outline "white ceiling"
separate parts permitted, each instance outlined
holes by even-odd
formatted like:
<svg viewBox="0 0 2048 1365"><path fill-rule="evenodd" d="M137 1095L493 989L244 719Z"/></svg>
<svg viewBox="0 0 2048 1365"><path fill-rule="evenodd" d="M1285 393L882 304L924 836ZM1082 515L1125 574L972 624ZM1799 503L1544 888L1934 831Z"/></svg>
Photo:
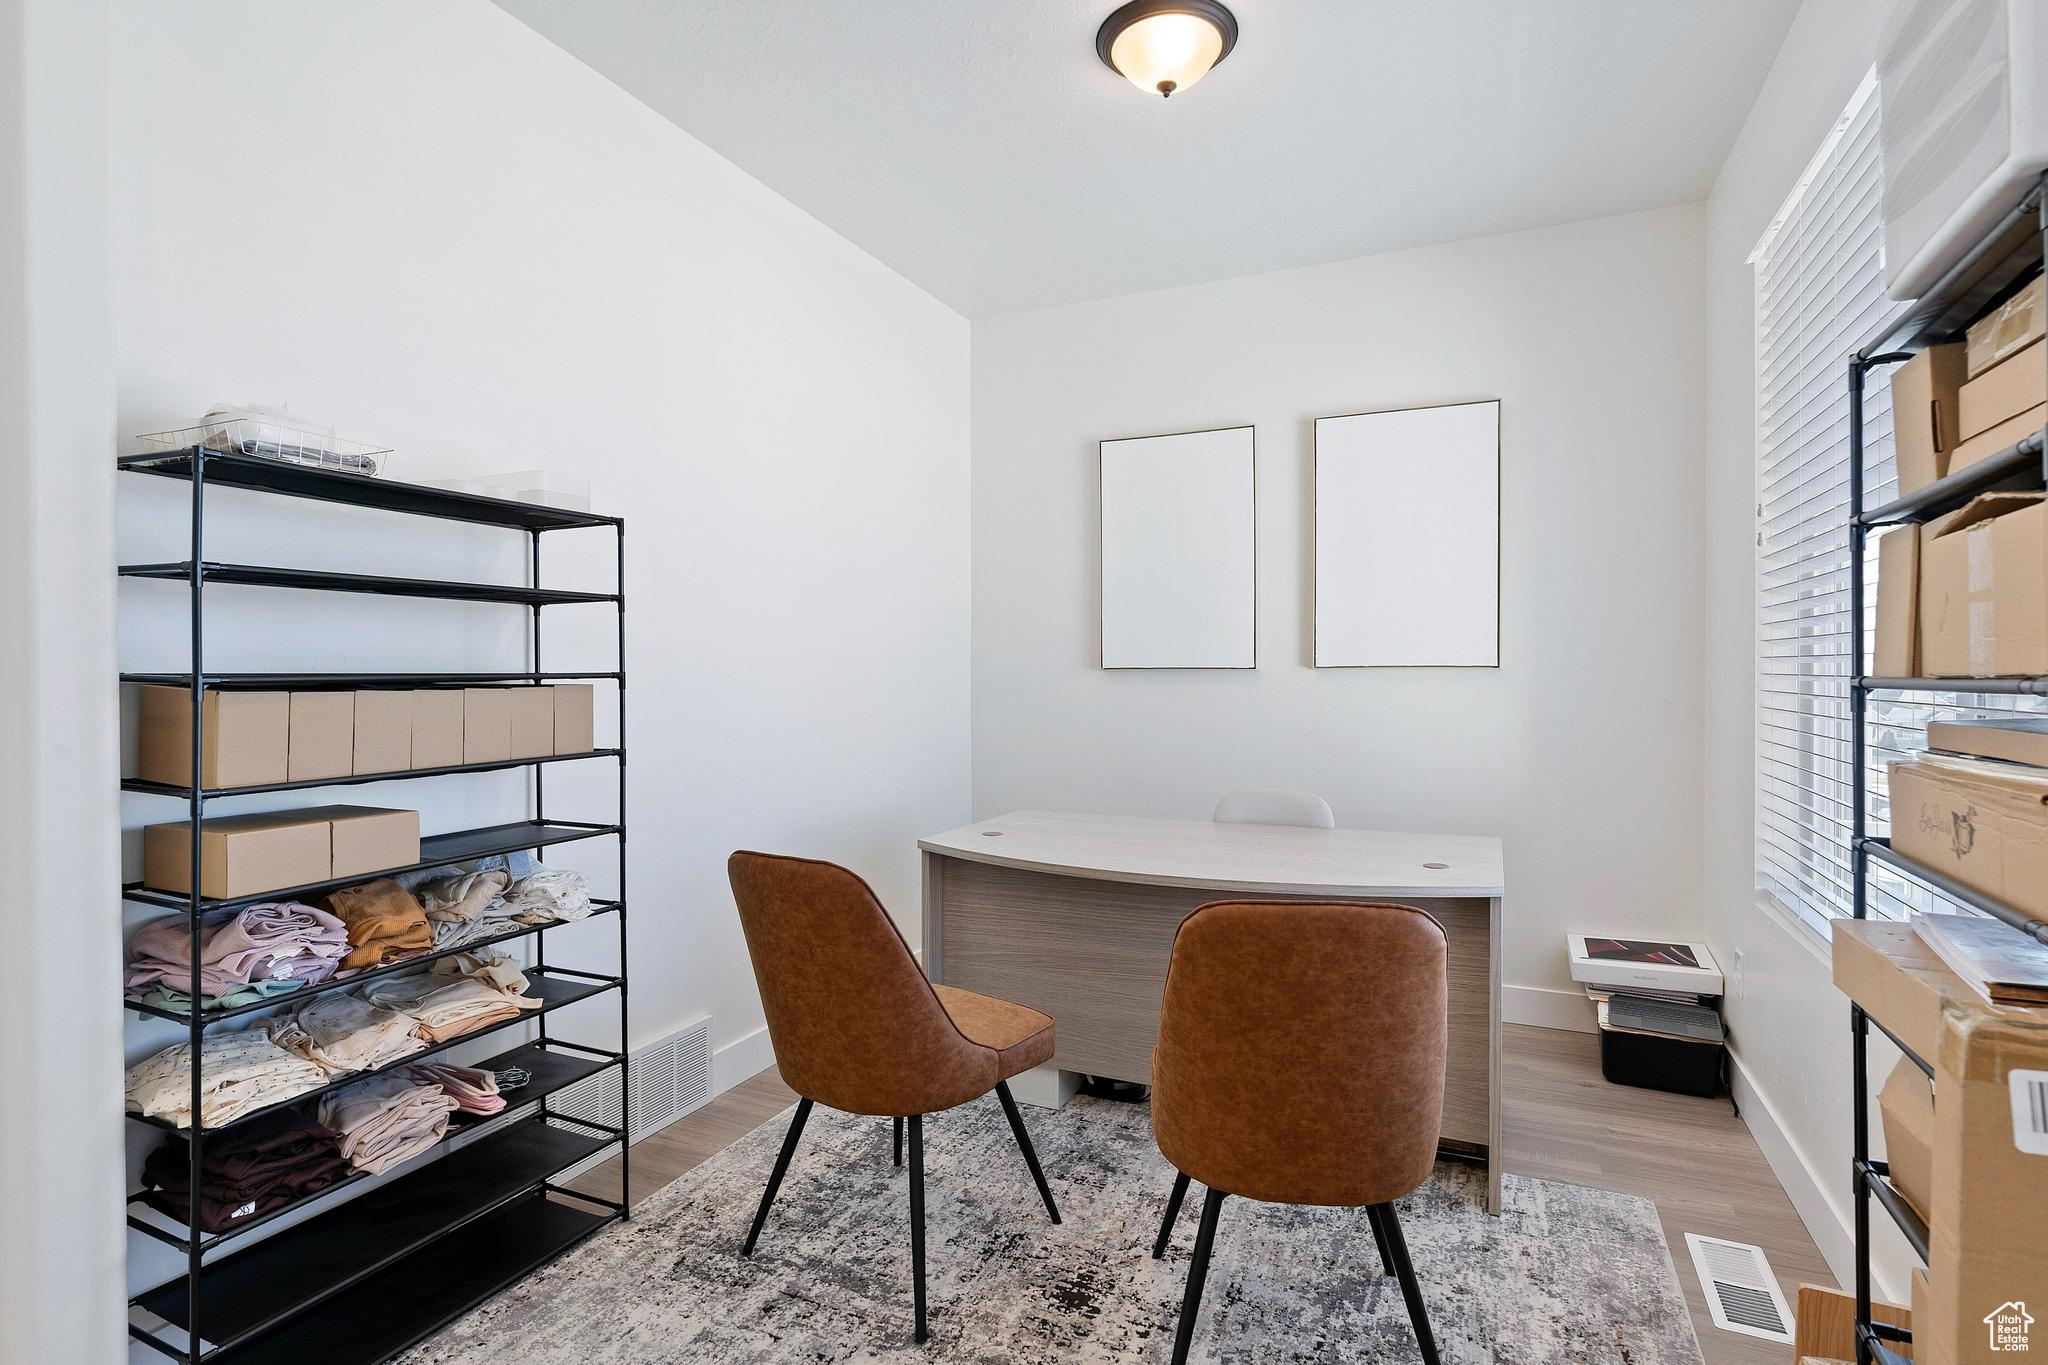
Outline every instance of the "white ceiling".
<svg viewBox="0 0 2048 1365"><path fill-rule="evenodd" d="M497 0L500 5L765 183L963 314L981 316L1167 287L1704 199L1797 7L1797 0L1232 0L1242 28L1238 48L1199 85L1168 101L1142 95L1094 57L1093 34L1116 0Z"/></svg>

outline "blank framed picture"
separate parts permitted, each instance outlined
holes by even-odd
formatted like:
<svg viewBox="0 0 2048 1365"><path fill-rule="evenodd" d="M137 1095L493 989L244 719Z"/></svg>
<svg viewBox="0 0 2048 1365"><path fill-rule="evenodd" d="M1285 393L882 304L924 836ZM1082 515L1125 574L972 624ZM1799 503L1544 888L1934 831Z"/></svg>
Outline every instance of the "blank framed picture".
<svg viewBox="0 0 2048 1365"><path fill-rule="evenodd" d="M1499 667L1499 548L1500 402L1490 401L1326 417L1315 422L1315 663L1317 667Z"/></svg>
<svg viewBox="0 0 2048 1365"><path fill-rule="evenodd" d="M1249 669L1255 667L1255 438L1252 426L1108 441L1099 444L1102 590L1102 666L1106 669Z"/></svg>

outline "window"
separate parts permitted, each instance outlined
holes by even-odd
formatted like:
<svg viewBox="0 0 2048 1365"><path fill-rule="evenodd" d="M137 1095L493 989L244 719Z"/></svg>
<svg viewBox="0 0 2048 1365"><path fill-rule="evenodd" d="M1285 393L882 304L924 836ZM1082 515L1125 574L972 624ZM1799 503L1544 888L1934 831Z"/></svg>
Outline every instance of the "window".
<svg viewBox="0 0 2048 1365"><path fill-rule="evenodd" d="M1867 77L1752 256L1755 273L1758 430L1756 654L1757 677L1756 870L1758 890L1825 935L1827 919L1851 913L1851 764L1848 504L1846 360L1892 307L1885 295L1879 198L1878 104L1874 77ZM1874 502L1890 498L1894 485L1888 388L1879 376L1865 394L1866 497Z"/></svg>

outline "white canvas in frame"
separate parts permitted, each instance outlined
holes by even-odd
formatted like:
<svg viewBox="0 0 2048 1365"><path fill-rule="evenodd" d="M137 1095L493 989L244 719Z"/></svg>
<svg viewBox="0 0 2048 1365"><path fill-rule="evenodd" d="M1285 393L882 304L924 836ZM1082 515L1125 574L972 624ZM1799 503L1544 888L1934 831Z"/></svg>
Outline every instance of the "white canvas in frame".
<svg viewBox="0 0 2048 1365"><path fill-rule="evenodd" d="M1254 596L1255 448L1253 427L1101 442L1099 447L1102 575L1102 667L1109 669L1174 668L1250 669L1254 667Z"/></svg>
<svg viewBox="0 0 2048 1365"><path fill-rule="evenodd" d="M1491 401L1322 418L1315 423L1315 661L1318 667L1497 667L1499 663L1499 401Z"/></svg>

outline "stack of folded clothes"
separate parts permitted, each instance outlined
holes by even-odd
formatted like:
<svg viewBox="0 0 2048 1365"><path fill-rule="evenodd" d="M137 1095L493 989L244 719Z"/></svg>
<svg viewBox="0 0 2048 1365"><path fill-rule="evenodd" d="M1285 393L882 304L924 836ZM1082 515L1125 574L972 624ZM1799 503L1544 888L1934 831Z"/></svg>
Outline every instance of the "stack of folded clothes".
<svg viewBox="0 0 2048 1365"><path fill-rule="evenodd" d="M515 881L505 894L505 906L508 913L524 922L573 922L589 917L592 907L587 884L582 874L569 870L558 870L535 865L531 872Z"/></svg>
<svg viewBox="0 0 2048 1365"><path fill-rule="evenodd" d="M516 1017L526 1010L539 1009L541 1002L524 995L529 982L510 958L490 950L440 959L424 972L413 972L369 984L363 991L363 998L373 1004L412 1017L429 1043L437 1044Z"/></svg>
<svg viewBox="0 0 2048 1365"><path fill-rule="evenodd" d="M379 966L434 949L434 935L423 906L412 892L389 878L381 878L364 884L340 889L327 896L327 908L345 924L350 950L340 964L351 971Z"/></svg>
<svg viewBox="0 0 2048 1365"><path fill-rule="evenodd" d="M500 1093L496 1073L483 1069L424 1063L406 1067L406 1076L418 1083L438 1086L457 1103L460 1112L477 1115L488 1115L500 1112L507 1106Z"/></svg>
<svg viewBox="0 0 2048 1365"><path fill-rule="evenodd" d="M208 1138L203 1147L198 1204L200 1227L215 1234L306 1197L344 1178L349 1172L336 1134L289 1108L262 1116L223 1134ZM146 1203L182 1221L190 1219L190 1148L185 1138L173 1138L147 1156L142 1169Z"/></svg>
<svg viewBox="0 0 2048 1365"><path fill-rule="evenodd" d="M278 1047L262 1028L217 1032L204 1038L201 1051L202 1095L202 1122L209 1127L221 1126L242 1115L327 1084L327 1072L317 1064ZM129 1068L126 1074L126 1106L129 1111L169 1120L180 1128L191 1126L190 1101L191 1083L189 1042L172 1045Z"/></svg>
<svg viewBox="0 0 2048 1365"><path fill-rule="evenodd" d="M419 1084L397 1074L372 1077L326 1096L319 1106L320 1123L340 1136L341 1150L353 1169L371 1174L382 1173L431 1148L444 1134L459 1103L438 1085Z"/></svg>
<svg viewBox="0 0 2048 1365"><path fill-rule="evenodd" d="M316 998L286 1015L266 1021L265 1027L279 1046L322 1067L331 1076L353 1072L375 1070L422 1051L428 1046L413 1018L389 1009L381 1008L345 991Z"/></svg>
<svg viewBox="0 0 2048 1365"><path fill-rule="evenodd" d="M433 926L435 949L444 950L489 939L518 929L587 918L593 911L586 883L581 873L535 866L523 875L491 865L463 873L440 869L413 885Z"/></svg>
<svg viewBox="0 0 2048 1365"><path fill-rule="evenodd" d="M348 948L347 929L339 918L315 907L290 901L252 905L211 915L202 921L199 935L201 1008L239 1007L334 977ZM131 938L126 990L142 1003L183 1012L190 1008L192 938L185 917L171 916L144 923Z"/></svg>

